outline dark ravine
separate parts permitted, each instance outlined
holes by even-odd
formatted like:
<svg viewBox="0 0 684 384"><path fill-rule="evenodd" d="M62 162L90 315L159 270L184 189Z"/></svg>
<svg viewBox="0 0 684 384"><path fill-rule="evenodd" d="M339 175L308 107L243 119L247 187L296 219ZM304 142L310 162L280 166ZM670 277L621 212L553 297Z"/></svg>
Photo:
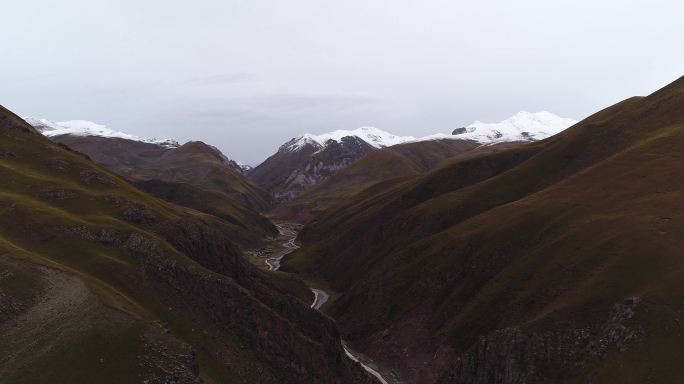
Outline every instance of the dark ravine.
<svg viewBox="0 0 684 384"><path fill-rule="evenodd" d="M301 225L289 223L274 224L278 227L280 235L286 239L282 244L283 249L276 255L265 260L266 265L270 271L276 271L280 268L281 260L286 256L300 247L295 242L299 232L297 228L301 229ZM359 364L363 369L375 378L382 384L402 384L395 376L390 373L380 373L384 370L366 356L357 352L350 347L346 341L342 340L341 344L347 357L354 362ZM322 289L310 287L311 292L315 295L311 307L312 309L319 310L323 304L325 304L330 297L329 293Z"/></svg>

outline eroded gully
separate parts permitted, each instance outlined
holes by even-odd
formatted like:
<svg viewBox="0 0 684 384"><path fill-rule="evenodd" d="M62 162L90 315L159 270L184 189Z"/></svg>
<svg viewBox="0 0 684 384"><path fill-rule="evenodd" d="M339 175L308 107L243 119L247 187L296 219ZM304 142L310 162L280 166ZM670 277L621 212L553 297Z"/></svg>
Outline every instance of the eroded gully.
<svg viewBox="0 0 684 384"><path fill-rule="evenodd" d="M276 225L281 236L286 239L282 244L283 249L274 256L266 258L265 262L271 272L280 269L282 259L300 247L295 242L298 233L297 226L293 224L283 223ZM382 384L395 384L399 381L386 379L379 371L376 364L367 357L351 349L343 339L341 343L347 357L353 361L359 364ZM325 304L330 297L329 293L321 289L309 287L314 295L314 299L311 305L311 309L319 310L323 304Z"/></svg>

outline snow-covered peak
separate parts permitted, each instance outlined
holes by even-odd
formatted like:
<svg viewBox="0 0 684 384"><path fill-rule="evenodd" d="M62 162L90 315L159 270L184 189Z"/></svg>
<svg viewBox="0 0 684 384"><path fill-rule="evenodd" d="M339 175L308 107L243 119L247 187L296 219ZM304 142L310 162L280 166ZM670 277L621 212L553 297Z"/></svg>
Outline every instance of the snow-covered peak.
<svg viewBox="0 0 684 384"><path fill-rule="evenodd" d="M549 112L545 111L533 113L525 111L521 111L509 118L498 123L485 123L477 121L465 127L467 132L455 135L458 138L470 139L482 142L523 141L539 140L556 134L577 123L577 121L569 118L563 118Z"/></svg>
<svg viewBox="0 0 684 384"><path fill-rule="evenodd" d="M415 139L416 141L454 139L461 140L470 140L485 144L515 141L529 141L540 140L554 135L577 123L577 121L569 118L563 118L549 112L544 111L533 113L525 111L521 111L509 118L497 123L485 123L477 121L465 127L455 129L452 134L448 134L440 133Z"/></svg>
<svg viewBox="0 0 684 384"><path fill-rule="evenodd" d="M307 133L297 138L290 140L285 147L289 150L296 150L300 149L306 145L310 144L320 148L325 147L327 142L331 140L339 142L345 137L357 137L376 148L381 148L414 140L416 139L411 136L397 136L374 127L361 127L353 130L337 130L332 132L316 135Z"/></svg>
<svg viewBox="0 0 684 384"><path fill-rule="evenodd" d="M242 171L243 174L248 175L254 168L253 166L236 161L237 165L239 166Z"/></svg>
<svg viewBox="0 0 684 384"><path fill-rule="evenodd" d="M167 147L178 147L180 143L171 139L147 139L117 131L111 129L106 126L89 121L83 120L74 120L62 122L55 122L45 119L40 119L29 117L23 119L35 128L45 136L50 137L64 135L87 136L93 136L119 138L155 144Z"/></svg>

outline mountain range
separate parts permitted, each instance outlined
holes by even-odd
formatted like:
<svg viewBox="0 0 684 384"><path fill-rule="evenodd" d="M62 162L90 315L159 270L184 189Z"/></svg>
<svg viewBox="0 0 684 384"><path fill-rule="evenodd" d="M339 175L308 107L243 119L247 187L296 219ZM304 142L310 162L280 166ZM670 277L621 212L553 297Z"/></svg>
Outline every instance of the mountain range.
<svg viewBox="0 0 684 384"><path fill-rule="evenodd" d="M399 144L439 140L453 140L473 142L482 145L489 145L505 142L525 142L546 138L574 124L575 120L559 117L549 112L528 113L523 111L500 123L488 124L477 122L462 128L457 128L450 134L436 134L417 138L412 136L397 136L373 127L364 127L353 130L339 130L319 135L306 134L292 139L281 146L276 153L257 166L249 175L258 185L274 194L279 201L290 200L330 176L353 163L360 158L378 149L390 147ZM469 146L462 144L454 144L458 146Z"/></svg>

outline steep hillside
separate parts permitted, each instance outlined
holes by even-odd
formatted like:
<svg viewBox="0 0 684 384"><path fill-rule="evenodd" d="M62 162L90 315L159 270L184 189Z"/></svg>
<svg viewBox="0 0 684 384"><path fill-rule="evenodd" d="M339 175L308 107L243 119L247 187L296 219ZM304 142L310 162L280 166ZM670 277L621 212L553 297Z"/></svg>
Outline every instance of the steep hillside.
<svg viewBox="0 0 684 384"><path fill-rule="evenodd" d="M373 358L399 372L408 382L417 383L645 383L675 383L684 380L682 352L684 325L681 249L684 245L684 174L681 166L684 150L684 77L649 96L631 98L606 109L551 138L496 153L454 160L426 175L393 180L358 194L348 201L324 212L299 235L305 246L284 262L283 269L308 274L325 282L339 295L328 311L343 327L343 334Z"/></svg>
<svg viewBox="0 0 684 384"><path fill-rule="evenodd" d="M265 235L277 233L273 225L257 212L271 207L271 198L269 194L255 185L243 174L240 166L222 154L218 149L202 142L192 141L181 145L171 140L147 140L112 130L104 126L82 121L55 123L46 120L26 119L36 128L56 142L64 144L82 153L111 170L125 177L141 188L165 200L199 210L222 218L231 223L234 235L243 243L251 244L259 241Z"/></svg>
<svg viewBox="0 0 684 384"><path fill-rule="evenodd" d="M311 297L305 302L289 294L285 288L300 284L284 275L260 272L242 258L226 221L153 198L84 156L48 140L15 115L0 106L0 310L0 383L200 383L228 383L373 382L362 370L345 358L334 322L309 308Z"/></svg>

